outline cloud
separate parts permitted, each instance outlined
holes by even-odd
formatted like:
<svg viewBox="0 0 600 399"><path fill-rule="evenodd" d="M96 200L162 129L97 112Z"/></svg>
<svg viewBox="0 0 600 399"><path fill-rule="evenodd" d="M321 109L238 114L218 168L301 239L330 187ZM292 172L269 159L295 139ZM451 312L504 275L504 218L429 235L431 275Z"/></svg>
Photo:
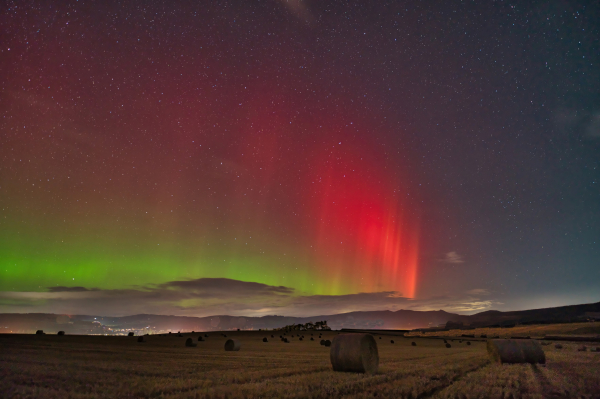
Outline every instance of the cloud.
<svg viewBox="0 0 600 399"><path fill-rule="evenodd" d="M554 113L555 135L554 139L565 139L571 136L580 137L594 140L600 138L600 111L596 110L591 110L583 105L579 107L559 107Z"/></svg>
<svg viewBox="0 0 600 399"><path fill-rule="evenodd" d="M295 291L291 288L280 286L271 286L264 284L252 282L247 282L223 278L202 278L200 279L168 282L157 286L162 289L177 289L186 291L198 297L207 297L224 294L231 296L242 296L265 295L281 294L290 295Z"/></svg>
<svg viewBox="0 0 600 399"><path fill-rule="evenodd" d="M464 263L463 257L456 252L455 251L451 251L451 252L446 253L444 258L439 260L442 262L446 263L455 264Z"/></svg>
<svg viewBox="0 0 600 399"><path fill-rule="evenodd" d="M49 292L80 292L91 291L95 289L88 289L84 287L78 287L80 286L71 287L58 286L54 287L49 287Z"/></svg>
<svg viewBox="0 0 600 399"><path fill-rule="evenodd" d="M589 138L600 138L600 112L597 112L591 116L589 122L585 128L585 136Z"/></svg>
<svg viewBox="0 0 600 399"><path fill-rule="evenodd" d="M476 288L478 289L473 289L466 292L469 295L480 295L478 296L485 295L489 295L491 294L490 290L481 288Z"/></svg>
<svg viewBox="0 0 600 399"><path fill-rule="evenodd" d="M305 1L303 0L280 0L281 3L293 14L299 19L308 22L312 21L312 17Z"/></svg>
<svg viewBox="0 0 600 399"><path fill-rule="evenodd" d="M306 295L286 286L272 286L265 284L221 278L200 278L202 279L174 281L148 286L138 286L128 289L103 289L80 287L51 287L45 292L0 292L0 312L27 313L90 314L102 316L121 316L137 314L153 314L195 316L230 315L235 316L261 316L273 314L302 317L358 311L391 310L444 310L464 313L489 309L495 303L490 298L482 299L490 293L484 289L473 289L461 295L413 299L404 297L401 292L389 291L340 295Z"/></svg>

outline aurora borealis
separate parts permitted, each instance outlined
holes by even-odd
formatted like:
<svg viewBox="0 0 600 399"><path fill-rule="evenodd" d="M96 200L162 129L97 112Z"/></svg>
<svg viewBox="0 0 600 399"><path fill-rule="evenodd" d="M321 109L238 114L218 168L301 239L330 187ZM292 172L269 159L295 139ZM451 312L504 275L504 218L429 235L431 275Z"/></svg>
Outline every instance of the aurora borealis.
<svg viewBox="0 0 600 399"><path fill-rule="evenodd" d="M516 309L598 301L600 245L600 84L597 19L600 8L584 3L538 2L527 5L454 3L429 5L417 2L255 1L205 2L10 2L2 7L0 63L0 312L98 312L105 315L148 313L204 315L211 314L307 314L324 309L335 311L412 308L457 310ZM115 304L113 298L138 298L136 305ZM219 293L206 287L218 280Z"/></svg>

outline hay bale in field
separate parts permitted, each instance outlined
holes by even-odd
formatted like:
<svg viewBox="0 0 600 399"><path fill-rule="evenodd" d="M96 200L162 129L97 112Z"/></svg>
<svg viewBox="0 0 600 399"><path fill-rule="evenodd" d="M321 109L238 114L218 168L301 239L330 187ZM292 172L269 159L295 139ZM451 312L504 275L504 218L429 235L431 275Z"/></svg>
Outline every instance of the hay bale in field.
<svg viewBox="0 0 600 399"><path fill-rule="evenodd" d="M486 334L482 334L481 333L480 338L487 338L487 335Z"/></svg>
<svg viewBox="0 0 600 399"><path fill-rule="evenodd" d="M241 348L241 343L239 340L235 339L228 339L225 344L224 347L225 351L239 351Z"/></svg>
<svg viewBox="0 0 600 399"><path fill-rule="evenodd" d="M44 335L44 334L43 330L37 330L36 333L36 335Z"/></svg>
<svg viewBox="0 0 600 399"><path fill-rule="evenodd" d="M134 332L129 332L128 335L130 337L134 336Z"/></svg>
<svg viewBox="0 0 600 399"><path fill-rule="evenodd" d="M267 337L264 337L262 341L266 343L267 341L268 343L268 341Z"/></svg>
<svg viewBox="0 0 600 399"><path fill-rule="evenodd" d="M196 332L193 330L190 332L193 334Z"/></svg>
<svg viewBox="0 0 600 399"><path fill-rule="evenodd" d="M143 343L147 341L145 341L143 336L139 336L137 339L138 344L139 343Z"/></svg>
<svg viewBox="0 0 600 399"><path fill-rule="evenodd" d="M311 337L310 340L313 341L314 341L314 337Z"/></svg>
<svg viewBox="0 0 600 399"><path fill-rule="evenodd" d="M466 345L471 345L471 343L472 342L468 341L467 340Z"/></svg>
<svg viewBox="0 0 600 399"><path fill-rule="evenodd" d="M324 345L325 344L325 340L321 339L320 344L320 345Z"/></svg>
<svg viewBox="0 0 600 399"><path fill-rule="evenodd" d="M380 337L379 335L379 339L382 339L381 335Z"/></svg>
<svg viewBox="0 0 600 399"><path fill-rule="evenodd" d="M555 344L555 348L557 349L561 349L564 347L560 344Z"/></svg>
<svg viewBox="0 0 600 399"><path fill-rule="evenodd" d="M587 347L584 345L582 345L578 347L577 350L578 351L587 351Z"/></svg>
<svg viewBox="0 0 600 399"><path fill-rule="evenodd" d="M187 338L185 342L185 346L188 347L196 347L197 345L197 344L193 342L192 338Z"/></svg>
<svg viewBox="0 0 600 399"><path fill-rule="evenodd" d="M537 364L535 363L545 364L546 359L544 351L538 341L534 340L522 340L499 339L495 340L487 340L487 350L489 355L492 360L502 364L526 363Z"/></svg>
<svg viewBox="0 0 600 399"><path fill-rule="evenodd" d="M414 342L411 342L412 347L413 346L417 346L416 342L412 341Z"/></svg>
<svg viewBox="0 0 600 399"><path fill-rule="evenodd" d="M394 340L389 341L392 343L390 344L394 344Z"/></svg>
<svg viewBox="0 0 600 399"><path fill-rule="evenodd" d="M206 335L205 333L204 337L208 337L207 333Z"/></svg>
<svg viewBox="0 0 600 399"><path fill-rule="evenodd" d="M62 336L66 335L65 334L65 332L63 331L58 331L57 335Z"/></svg>
<svg viewBox="0 0 600 399"><path fill-rule="evenodd" d="M447 341L445 338L443 341L446 345Z"/></svg>
<svg viewBox="0 0 600 399"><path fill-rule="evenodd" d="M377 372L379 363L379 356L376 342L372 335L368 334L342 334L335 336L331 345L330 358L334 371L356 372L373 374Z"/></svg>
<svg viewBox="0 0 600 399"><path fill-rule="evenodd" d="M203 342L204 340L205 339L201 336L199 336L198 339L198 341Z"/></svg>
<svg viewBox="0 0 600 399"><path fill-rule="evenodd" d="M298 339L301 341L304 339L301 337Z"/></svg>
<svg viewBox="0 0 600 399"><path fill-rule="evenodd" d="M274 338L274 335L271 335L271 338Z"/></svg>
<svg viewBox="0 0 600 399"><path fill-rule="evenodd" d="M451 344L447 343L445 345L446 348L451 348Z"/></svg>
<svg viewBox="0 0 600 399"><path fill-rule="evenodd" d="M329 340L325 340L324 346L329 347L331 346L332 342Z"/></svg>
<svg viewBox="0 0 600 399"><path fill-rule="evenodd" d="M184 336L180 333L178 333L178 337L182 337Z"/></svg>

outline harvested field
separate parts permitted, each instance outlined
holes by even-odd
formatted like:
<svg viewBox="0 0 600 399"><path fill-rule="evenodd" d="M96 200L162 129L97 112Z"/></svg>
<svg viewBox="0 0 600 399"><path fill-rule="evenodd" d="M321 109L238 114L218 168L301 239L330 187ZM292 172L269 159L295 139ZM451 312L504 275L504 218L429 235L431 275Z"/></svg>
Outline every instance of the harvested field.
<svg viewBox="0 0 600 399"><path fill-rule="evenodd" d="M405 335L410 336L430 336L460 338L463 334L474 335L475 338L481 338L482 333L485 337L483 339L496 336L500 338L523 337L541 338L545 336L558 335L572 335L581 337L584 336L595 337L600 336L600 322L585 322L582 323L546 324L534 325L525 325L508 328L478 328L471 330L459 330L441 331L421 333L419 332L412 332Z"/></svg>
<svg viewBox="0 0 600 399"><path fill-rule="evenodd" d="M540 397L594 397L600 390L600 354L593 352L577 352L577 344L563 343L564 348L558 351L552 346L545 346L546 365L502 365L491 363L487 355L485 342L472 341L472 345L457 344L447 349L442 339L398 338L393 345L387 340L376 340L380 359L378 372L374 375L334 372L330 362L330 349L315 341L292 339L287 344L278 340L263 342L264 332L227 332L227 338L213 333L201 345L191 348L184 346L186 338L198 339L196 335L147 336L144 345L137 344L137 337L127 337L32 335L0 335L0 397L73 398L114 398L127 397L162 398L304 398L368 398L467 397L471 398ZM228 338L240 340L242 346L240 351L227 352L222 349ZM323 333L323 339L332 340L336 332Z"/></svg>

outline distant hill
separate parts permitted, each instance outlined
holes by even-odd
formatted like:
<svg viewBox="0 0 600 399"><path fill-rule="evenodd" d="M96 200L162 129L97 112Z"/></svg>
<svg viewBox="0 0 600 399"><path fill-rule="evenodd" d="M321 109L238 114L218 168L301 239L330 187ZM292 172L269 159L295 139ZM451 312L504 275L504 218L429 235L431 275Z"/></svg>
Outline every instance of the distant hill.
<svg viewBox="0 0 600 399"><path fill-rule="evenodd" d="M132 330L139 334L185 331L216 331L240 329L271 329L296 324L326 320L329 326L335 330L343 328L366 329L410 329L438 327L446 324L465 327L504 326L519 324L531 324L573 322L600 318L600 302L598 303L509 312L489 311L467 316L442 311L414 311L410 310L353 312L341 314L306 317L266 316L260 317L242 317L222 315L205 317L170 316L145 314L121 317L107 317L83 315L63 315L34 313L26 314L0 314L0 333L31 333L41 329L48 333L55 333L62 329L68 334L123 334Z"/></svg>

